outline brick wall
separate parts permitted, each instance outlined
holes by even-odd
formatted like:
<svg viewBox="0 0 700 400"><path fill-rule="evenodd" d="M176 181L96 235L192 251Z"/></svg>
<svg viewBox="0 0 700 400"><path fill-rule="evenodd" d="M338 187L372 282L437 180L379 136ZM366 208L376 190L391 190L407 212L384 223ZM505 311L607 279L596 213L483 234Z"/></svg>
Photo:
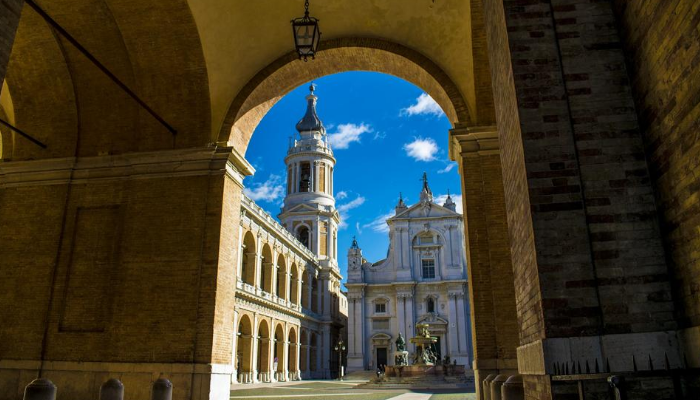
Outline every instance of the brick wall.
<svg viewBox="0 0 700 400"><path fill-rule="evenodd" d="M187 398L196 378L206 382L207 376L196 377L187 364L230 363L233 334L233 311L230 305L234 296L238 229L228 229L222 235L221 226L237 227L239 223L241 186L221 175L201 175L143 179L122 179L73 183L70 188L62 184L3 188L0 192L0 268L3 278L0 283L0 359L9 362L13 360L32 360L22 369L0 368L0 399L14 399L13 391L20 391L36 375L34 360L46 360L43 374L60 386L62 395L80 398L93 393L116 363L143 363L129 374L120 374L122 380L131 387L147 387L151 374L162 372L177 381L179 397ZM99 366L85 364L84 371L67 371L54 362L100 362Z"/></svg>
<svg viewBox="0 0 700 400"><path fill-rule="evenodd" d="M516 277L521 324L521 343L531 342L542 334L537 328L539 305L546 320L546 337L563 337L609 333L641 332L671 329L675 326L666 266L657 225L654 201L621 47L610 2L516 0L503 2L504 10L487 0L486 7L493 14L487 17L506 24L507 42L502 29L496 33L498 24L489 24L493 41L489 43L491 54L499 59L493 61L494 89L497 105L511 234L515 261L530 245L526 215L522 210L529 200L537 257L536 264L522 269L522 281ZM515 85L517 112L509 102L509 85ZM535 276L529 268L536 268L542 299L538 306ZM523 166L527 174L527 188L516 178ZM513 84L507 71L502 71L501 65L511 65ZM501 46L507 44L511 54L505 57ZM516 154L521 141L523 155Z"/></svg>
<svg viewBox="0 0 700 400"><path fill-rule="evenodd" d="M631 2L616 0L615 4L625 45L635 101L643 134L661 220L662 229L670 262L674 268L675 278L674 286L681 328L700 326L700 257L697 249L700 248L700 199L700 176L696 173L700 168L700 33L697 28L700 24L700 2L689 0Z"/></svg>

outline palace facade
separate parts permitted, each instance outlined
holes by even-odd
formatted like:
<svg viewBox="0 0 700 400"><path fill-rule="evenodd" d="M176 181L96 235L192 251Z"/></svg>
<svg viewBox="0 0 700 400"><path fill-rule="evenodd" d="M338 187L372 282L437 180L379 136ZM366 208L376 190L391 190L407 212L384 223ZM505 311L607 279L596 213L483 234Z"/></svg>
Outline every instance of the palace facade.
<svg viewBox="0 0 700 400"><path fill-rule="evenodd" d="M326 139L326 132L315 110L316 99L312 88L307 100L307 113L296 126L300 136L290 147L285 160L288 172L287 195L278 222L246 195L242 195L239 233L241 254L238 260L234 315L237 328L233 348L234 382L244 383L266 382L335 377L338 371L338 355L332 349L343 335L347 320L347 300L340 287L341 277L337 261L337 231L340 220L332 193L335 159Z"/></svg>
<svg viewBox="0 0 700 400"><path fill-rule="evenodd" d="M348 370L373 369L380 365L394 365L394 343L400 332L407 339L407 351L414 352L416 347L408 340L414 336L416 324L428 323L431 335L438 338L436 349L440 359L448 358L469 368L473 359L470 319L470 304L466 295L468 282L464 235L463 216L456 212L456 205L449 195L442 206L435 203L425 174L419 202L409 207L400 199L395 209L395 215L386 221L389 226L390 246L386 259L372 263L364 258L356 240L348 251L348 269L349 339Z"/></svg>

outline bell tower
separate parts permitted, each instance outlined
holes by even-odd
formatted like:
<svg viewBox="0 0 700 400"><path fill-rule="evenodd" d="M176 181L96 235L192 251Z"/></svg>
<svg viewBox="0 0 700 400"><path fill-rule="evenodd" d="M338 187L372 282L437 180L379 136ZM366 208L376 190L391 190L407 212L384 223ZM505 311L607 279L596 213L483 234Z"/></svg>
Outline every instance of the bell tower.
<svg viewBox="0 0 700 400"><path fill-rule="evenodd" d="M287 172L287 193L279 218L282 224L301 242L317 255L321 264L338 269L337 254L337 235L340 218L335 206L335 200L333 196L333 175L335 160L327 139L326 131L316 112L317 97L314 93L316 87L312 84L309 88L311 92L306 96L307 104L305 115L296 125L298 134L290 144L285 161Z"/></svg>

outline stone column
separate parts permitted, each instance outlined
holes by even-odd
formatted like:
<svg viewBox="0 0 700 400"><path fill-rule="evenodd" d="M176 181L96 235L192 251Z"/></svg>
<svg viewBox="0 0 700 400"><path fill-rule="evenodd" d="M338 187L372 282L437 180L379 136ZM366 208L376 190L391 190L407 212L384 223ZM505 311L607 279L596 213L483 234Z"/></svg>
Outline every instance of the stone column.
<svg viewBox="0 0 700 400"><path fill-rule="evenodd" d="M231 383L233 384L238 383L238 379L237 362L236 364L237 358L237 346L238 342L237 331L238 315L238 311L234 310L233 323L234 331L233 335L231 355L232 353L231 362L232 368Z"/></svg>
<svg viewBox="0 0 700 400"><path fill-rule="evenodd" d="M312 311L312 296L313 290L312 286L313 282L313 269L309 269L307 276L308 281L307 288L307 292L309 292L303 295L307 296L308 302L307 301L308 309Z"/></svg>
<svg viewBox="0 0 700 400"><path fill-rule="evenodd" d="M406 328L408 332L406 333L409 338L414 336L415 330L414 304L414 299L413 294L406 294L406 322L407 326ZM415 351L415 345L411 343L411 347L409 351Z"/></svg>
<svg viewBox="0 0 700 400"><path fill-rule="evenodd" d="M498 138L494 127L456 127L451 133L450 158L459 162L462 187L465 237L467 244L466 274L472 283L469 287L469 302L473 307L470 332L474 332L477 339L473 352L477 393L481 392L481 382L488 374L515 373L517 368L516 351L519 339L518 316L516 312L514 277L503 186ZM464 309L459 307L459 300L456 296L451 302L455 302L455 325L464 319ZM463 345L468 333L461 331L455 346L461 352L465 351Z"/></svg>
<svg viewBox="0 0 700 400"><path fill-rule="evenodd" d="M285 331L283 335L283 352L282 359L283 357L282 364L281 381L289 381L289 370L288 366L289 362L289 345L290 345L287 325L285 322L284 327Z"/></svg>
<svg viewBox="0 0 700 400"><path fill-rule="evenodd" d="M238 255L237 260L236 281L243 281L244 277L242 276L243 256L245 251L243 241L243 227L239 225L238 229L239 233L238 238Z"/></svg>
<svg viewBox="0 0 700 400"><path fill-rule="evenodd" d="M277 293L277 276L279 267L277 264L277 259L278 255L274 254L273 257L275 260L275 262L271 271L271 282L270 293L279 296L279 293Z"/></svg>
<svg viewBox="0 0 700 400"><path fill-rule="evenodd" d="M252 383L259 383L258 376L257 366L258 350L259 343L258 320L258 314L254 314L254 318L252 330L251 345L251 352L252 350L251 359L251 364Z"/></svg>
<svg viewBox="0 0 700 400"><path fill-rule="evenodd" d="M302 279L303 273L300 268L299 277L297 281L297 300L299 307L301 307L302 299L302 287L303 283Z"/></svg>
<svg viewBox="0 0 700 400"><path fill-rule="evenodd" d="M311 352L311 348L308 344L305 346L306 358L306 366L305 373L307 378L311 378L311 372L310 368L311 362L311 357L310 350Z"/></svg>
<svg viewBox="0 0 700 400"><path fill-rule="evenodd" d="M405 313L406 303L405 298L403 293L396 293L396 311L398 323L398 333L402 333L405 339L407 338L408 332L406 332L406 324Z"/></svg>
<svg viewBox="0 0 700 400"><path fill-rule="evenodd" d="M285 290L284 299L287 301L288 305L290 301L291 287L291 274L288 269L284 275L286 281L285 286ZM292 266L288 267L291 268L291 267Z"/></svg>
<svg viewBox="0 0 700 400"><path fill-rule="evenodd" d="M449 331L449 353L452 358L460 354L461 352L458 336L465 334L461 326L457 316L458 311L457 298L457 293L453 292L448 292L448 299Z"/></svg>
<svg viewBox="0 0 700 400"><path fill-rule="evenodd" d="M262 276L262 263L263 257L261 253L261 249L259 245L256 249L255 260L255 282L254 286L256 287L256 291L263 287Z"/></svg>
<svg viewBox="0 0 700 400"><path fill-rule="evenodd" d="M321 350L322 355L321 364L324 378L330 378L330 360L332 351L333 343L331 343L330 325L324 323L322 334L322 352Z"/></svg>
<svg viewBox="0 0 700 400"><path fill-rule="evenodd" d="M300 363L301 353L300 334L298 333L297 339L297 343L293 344L296 348L295 366L295 370L294 375L292 378L293 379L301 380L301 376ZM299 332L299 329L296 330Z"/></svg>

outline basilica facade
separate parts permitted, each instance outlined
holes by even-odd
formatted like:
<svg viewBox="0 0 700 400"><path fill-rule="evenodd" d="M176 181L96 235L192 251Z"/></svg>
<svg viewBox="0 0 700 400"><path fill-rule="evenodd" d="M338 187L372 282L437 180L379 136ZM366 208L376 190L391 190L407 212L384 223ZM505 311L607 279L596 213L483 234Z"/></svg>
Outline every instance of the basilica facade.
<svg viewBox="0 0 700 400"><path fill-rule="evenodd" d="M372 263L364 258L358 242L354 240L348 252L348 293L349 333L348 371L372 369L382 365L394 365L394 343L400 333L406 338L409 352L414 352L416 347L407 340L415 335L415 326L428 323L430 335L438 339L436 344L437 358L470 366L473 359L470 322L470 305L466 296L468 279L462 214L456 213L456 205L449 195L443 205L436 204L425 174L419 202L409 207L400 199L395 209L395 215L388 219L390 242L387 259Z"/></svg>
<svg viewBox="0 0 700 400"><path fill-rule="evenodd" d="M242 194L239 233L241 251L238 260L234 312L236 331L232 356L234 372L232 376L233 383L249 383L328 378L335 377L339 368L337 353L331 350L342 337L347 321L347 300L340 287L342 277L338 269L336 238L340 220L332 193L335 159L326 139L325 128L316 113L316 100L312 87L308 96L306 113L296 126L300 136L290 146L285 162L288 170L287 194L278 222L251 199Z"/></svg>

